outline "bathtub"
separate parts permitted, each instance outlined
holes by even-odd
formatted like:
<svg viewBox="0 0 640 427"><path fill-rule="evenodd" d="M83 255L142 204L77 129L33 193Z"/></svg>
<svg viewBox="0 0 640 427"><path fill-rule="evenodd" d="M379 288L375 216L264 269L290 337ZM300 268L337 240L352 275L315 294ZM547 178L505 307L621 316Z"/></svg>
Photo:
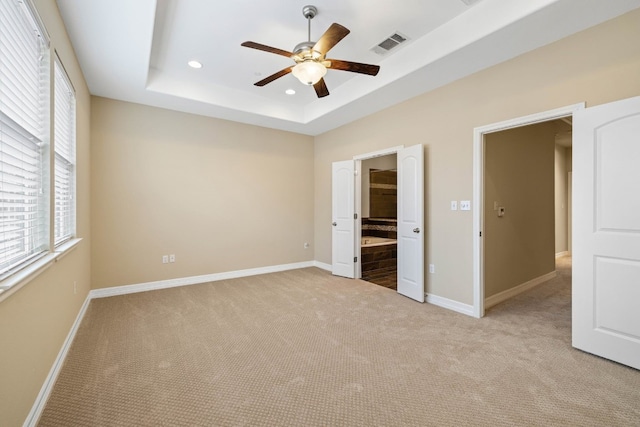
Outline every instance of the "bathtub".
<svg viewBox="0 0 640 427"><path fill-rule="evenodd" d="M398 243L396 239L378 237L370 236L361 236L361 247L370 247L386 245L394 244Z"/></svg>

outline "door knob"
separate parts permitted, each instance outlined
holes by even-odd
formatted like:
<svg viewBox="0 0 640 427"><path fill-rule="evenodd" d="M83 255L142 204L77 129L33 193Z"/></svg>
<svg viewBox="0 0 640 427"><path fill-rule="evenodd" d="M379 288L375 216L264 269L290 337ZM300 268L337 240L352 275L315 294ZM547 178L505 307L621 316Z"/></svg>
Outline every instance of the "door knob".
<svg viewBox="0 0 640 427"><path fill-rule="evenodd" d="M420 229L418 228L414 228L413 231L415 233L419 233L420 231Z"/></svg>
<svg viewBox="0 0 640 427"><path fill-rule="evenodd" d="M332 226L337 226L337 224L338 223L334 222L333 221Z"/></svg>

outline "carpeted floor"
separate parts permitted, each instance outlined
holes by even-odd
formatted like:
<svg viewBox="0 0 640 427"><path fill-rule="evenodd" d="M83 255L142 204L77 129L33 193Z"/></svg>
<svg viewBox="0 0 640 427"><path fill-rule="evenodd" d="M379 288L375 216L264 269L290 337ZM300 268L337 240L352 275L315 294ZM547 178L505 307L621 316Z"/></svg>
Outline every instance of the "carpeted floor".
<svg viewBox="0 0 640 427"><path fill-rule="evenodd" d="M338 278L313 268L94 300L88 310L40 420L40 426L421 426L524 426L640 426L640 372L573 349L570 344L570 277L566 263L555 279L491 309L483 319L475 319L430 305L416 303L386 288L361 281Z"/></svg>

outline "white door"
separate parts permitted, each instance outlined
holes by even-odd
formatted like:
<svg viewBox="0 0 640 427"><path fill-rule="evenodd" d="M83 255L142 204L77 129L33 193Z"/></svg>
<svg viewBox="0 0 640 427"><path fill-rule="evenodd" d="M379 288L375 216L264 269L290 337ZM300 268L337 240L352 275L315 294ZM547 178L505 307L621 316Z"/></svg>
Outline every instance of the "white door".
<svg viewBox="0 0 640 427"><path fill-rule="evenodd" d="M333 163L332 168L332 274L350 278L355 278L355 220L354 215L355 211L354 190L354 160Z"/></svg>
<svg viewBox="0 0 640 427"><path fill-rule="evenodd" d="M572 338L574 347L640 370L640 97L624 100L575 112L573 132L573 233Z"/></svg>
<svg viewBox="0 0 640 427"><path fill-rule="evenodd" d="M398 275L397 292L423 303L424 301L425 293L424 288L424 171L423 145L416 145L398 151L397 155L398 183L398 218L397 231L398 253Z"/></svg>

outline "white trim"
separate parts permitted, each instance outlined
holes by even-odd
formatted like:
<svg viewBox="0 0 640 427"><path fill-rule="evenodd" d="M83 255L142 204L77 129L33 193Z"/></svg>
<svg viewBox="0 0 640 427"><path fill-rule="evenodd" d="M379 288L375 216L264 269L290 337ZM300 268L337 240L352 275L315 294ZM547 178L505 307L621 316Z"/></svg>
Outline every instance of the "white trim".
<svg viewBox="0 0 640 427"><path fill-rule="evenodd" d="M362 279L362 248L360 243L362 234L362 160L354 160L355 179L354 192L354 211L357 218L355 222L354 250L356 259L355 268L355 279Z"/></svg>
<svg viewBox="0 0 640 427"><path fill-rule="evenodd" d="M496 305L506 300L524 292L530 289L556 277L557 275L556 271L553 271L506 290L485 299L484 303L485 309Z"/></svg>
<svg viewBox="0 0 640 427"><path fill-rule="evenodd" d="M100 298L148 291L210 282L238 278L284 271L305 268L314 266L315 261L308 261L296 263L279 265L249 269L233 271L181 278L142 283L107 288L95 289L90 291L90 298Z"/></svg>
<svg viewBox="0 0 640 427"><path fill-rule="evenodd" d="M23 425L24 427L36 425L46 404L74 338L92 299L147 291L222 280L297 269L311 267L317 267L331 272L331 265L317 261L304 262L279 265L198 276L114 287L91 290L87 296L59 352ZM75 239L60 247L66 252L72 249L79 243L81 239ZM56 260L54 258L50 263Z"/></svg>
<svg viewBox="0 0 640 427"><path fill-rule="evenodd" d="M405 148L403 144L399 146L397 146L368 153L354 156L352 160L364 160L395 154Z"/></svg>
<svg viewBox="0 0 640 427"><path fill-rule="evenodd" d="M69 241L61 245L52 251L32 262L0 282L0 303L25 285L36 278L55 263L61 259L75 248L82 238L78 238Z"/></svg>
<svg viewBox="0 0 640 427"><path fill-rule="evenodd" d="M319 261L313 261L313 266L330 272L332 271L332 267L331 264L324 263Z"/></svg>
<svg viewBox="0 0 640 427"><path fill-rule="evenodd" d="M2 286L0 289L0 302L6 299L25 285L37 277L50 267L56 260L57 256L54 252L50 252L27 265L22 269L12 274L0 282Z"/></svg>
<svg viewBox="0 0 640 427"><path fill-rule="evenodd" d="M437 306L460 313L469 316L474 316L474 307L471 305L462 303L457 301L442 297L434 295L429 294L425 294L427 303Z"/></svg>
<svg viewBox="0 0 640 427"><path fill-rule="evenodd" d="M362 220L362 186L361 182L362 164L362 160L368 160L389 155L396 155L405 148L404 144L368 153L353 156L354 164L354 169L356 172L354 190L354 210L357 215L357 218L354 236L354 250L356 259L355 266L355 271L354 278L358 279L362 279L362 256L361 252Z"/></svg>
<svg viewBox="0 0 640 427"><path fill-rule="evenodd" d="M473 289L474 295L473 316L479 318L484 316L484 304L483 251L482 240L479 234L482 230L483 190L484 135L490 133L571 116L577 111L585 108L586 103L582 102L551 110L475 128L473 132L473 199L475 208L473 212Z"/></svg>
<svg viewBox="0 0 640 427"><path fill-rule="evenodd" d="M331 272L331 265L316 260L312 261L241 270L175 279L91 290L87 296L58 354L22 427L36 426L57 379L71 345L92 299L147 291L209 282L257 275L311 267L316 267ZM473 316L473 306L445 298L433 295L425 295L428 303L466 315ZM78 239L64 249L72 249L82 239Z"/></svg>
<svg viewBox="0 0 640 427"><path fill-rule="evenodd" d="M557 258L559 258L569 255L569 251L562 251L555 254L556 259Z"/></svg>
<svg viewBox="0 0 640 427"><path fill-rule="evenodd" d="M58 354L48 375L45 380L37 397L23 425L24 426L36 426L59 374L78 329L83 319L91 300L90 293L86 298Z"/></svg>

